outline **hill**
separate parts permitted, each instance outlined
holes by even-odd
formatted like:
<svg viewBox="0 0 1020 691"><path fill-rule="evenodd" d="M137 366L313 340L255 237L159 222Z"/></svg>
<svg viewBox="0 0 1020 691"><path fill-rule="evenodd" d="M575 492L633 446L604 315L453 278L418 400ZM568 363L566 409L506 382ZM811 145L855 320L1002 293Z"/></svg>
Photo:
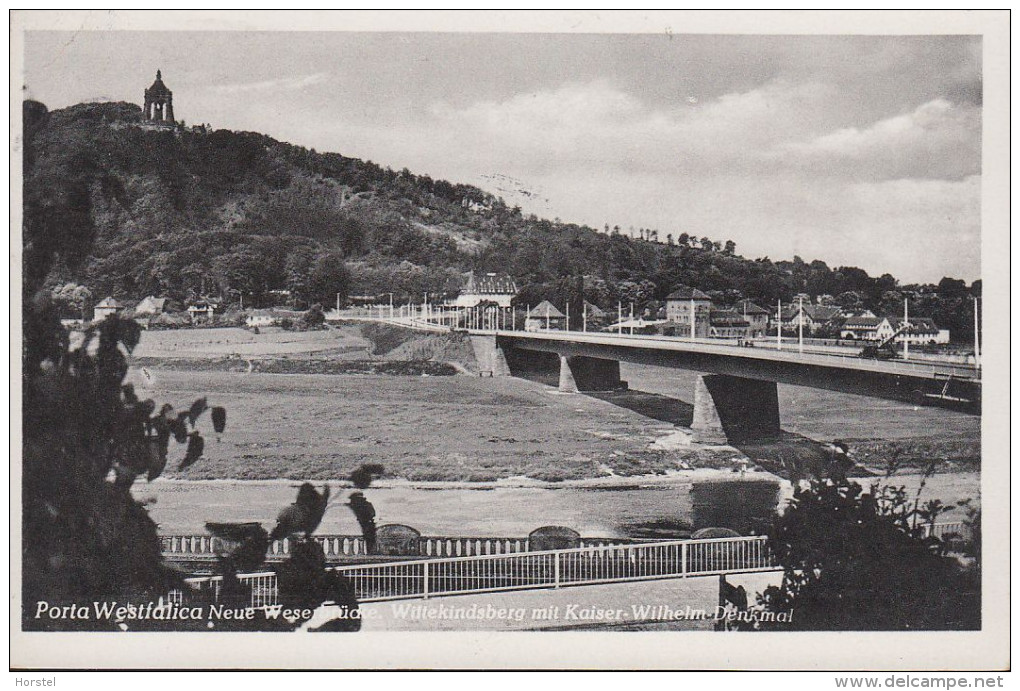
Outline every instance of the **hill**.
<svg viewBox="0 0 1020 691"><path fill-rule="evenodd" d="M127 103L89 103L50 112L41 103L25 102L25 286L84 284L96 298L109 295L132 301L153 293L179 301L208 293L256 307L267 303L273 290L289 290L296 304L331 303L337 294L382 295L392 292L396 301L457 291L465 271L507 271L518 281L521 303L535 304L542 299L580 304L581 296L604 307L634 302L638 309L659 302L679 283L697 286L725 305L746 296L766 306L800 293L885 312L901 308L904 295L913 301L911 315L930 316L960 339L972 334L970 295L981 289L946 277L938 286L900 286L893 276L872 277L857 267L830 268L822 261L748 259L737 255L735 243L711 239L701 231L638 229L634 238L607 224L602 230L523 215L520 209L479 188L385 168L374 163L284 143L261 134L179 126L171 129L145 127L139 106Z"/></svg>

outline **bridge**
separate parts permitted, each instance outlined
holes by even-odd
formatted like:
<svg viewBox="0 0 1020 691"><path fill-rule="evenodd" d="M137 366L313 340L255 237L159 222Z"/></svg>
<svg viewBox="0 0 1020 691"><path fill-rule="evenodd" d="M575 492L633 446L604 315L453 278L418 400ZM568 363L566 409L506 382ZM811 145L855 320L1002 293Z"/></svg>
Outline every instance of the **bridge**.
<svg viewBox="0 0 1020 691"><path fill-rule="evenodd" d="M480 369L494 376L538 377L557 384L566 393L608 391L626 387L620 376L620 361L703 372L695 384L693 430L696 440L709 443L756 440L780 435L780 423L777 384L806 387L922 405L934 405L979 415L981 396L981 369L974 364L920 354L911 359L878 360L858 357L856 349L828 346L804 346L788 339L782 345L772 340L702 339L618 333L547 330L533 332L510 329L456 329L470 337ZM415 329L450 332L452 327L423 318L370 319Z"/></svg>

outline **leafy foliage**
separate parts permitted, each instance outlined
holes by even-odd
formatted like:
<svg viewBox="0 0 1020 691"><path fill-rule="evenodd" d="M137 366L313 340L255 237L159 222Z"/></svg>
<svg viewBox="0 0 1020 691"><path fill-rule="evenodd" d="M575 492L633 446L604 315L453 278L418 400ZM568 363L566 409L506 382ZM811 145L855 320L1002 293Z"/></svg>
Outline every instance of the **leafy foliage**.
<svg viewBox="0 0 1020 691"><path fill-rule="evenodd" d="M938 502L911 501L902 487L872 485L868 492L858 483L845 480L817 480L796 489L788 509L776 519L768 540L784 570L783 585L769 588L762 594L760 605L765 611L790 614L788 623L764 622L763 628L799 630L951 630L980 628L980 567L976 559L963 563L947 554L946 544L937 537L926 537L926 529L946 508Z"/></svg>

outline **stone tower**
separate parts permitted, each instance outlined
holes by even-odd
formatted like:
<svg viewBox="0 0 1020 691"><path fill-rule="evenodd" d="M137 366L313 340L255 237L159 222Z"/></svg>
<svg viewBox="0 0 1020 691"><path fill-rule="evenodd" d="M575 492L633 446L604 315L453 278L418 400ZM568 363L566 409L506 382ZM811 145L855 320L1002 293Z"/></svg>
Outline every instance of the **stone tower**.
<svg viewBox="0 0 1020 691"><path fill-rule="evenodd" d="M168 89L161 79L161 72L157 70L156 78L151 87L144 90L144 120L169 124L175 124L172 101L172 91Z"/></svg>

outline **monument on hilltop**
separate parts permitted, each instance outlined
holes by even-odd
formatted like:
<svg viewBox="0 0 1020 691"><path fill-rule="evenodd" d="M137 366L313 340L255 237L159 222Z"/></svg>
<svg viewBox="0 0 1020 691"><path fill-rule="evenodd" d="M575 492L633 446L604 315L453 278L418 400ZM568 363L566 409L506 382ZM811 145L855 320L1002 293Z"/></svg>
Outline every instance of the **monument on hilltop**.
<svg viewBox="0 0 1020 691"><path fill-rule="evenodd" d="M175 125L172 100L173 95L161 79L161 71L157 70L155 82L144 91L144 104L143 117L145 121L170 125Z"/></svg>

